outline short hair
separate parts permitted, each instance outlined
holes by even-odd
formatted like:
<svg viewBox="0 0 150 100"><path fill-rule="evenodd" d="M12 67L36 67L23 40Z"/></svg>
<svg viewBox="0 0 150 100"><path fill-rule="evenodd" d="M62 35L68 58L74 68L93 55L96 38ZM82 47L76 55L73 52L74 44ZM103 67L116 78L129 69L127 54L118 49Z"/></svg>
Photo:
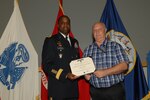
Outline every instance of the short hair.
<svg viewBox="0 0 150 100"><path fill-rule="evenodd" d="M107 31L106 25L102 22L97 22L93 24L92 28L93 30L93 27L97 24L102 24L105 29L105 34Z"/></svg>
<svg viewBox="0 0 150 100"><path fill-rule="evenodd" d="M63 17L64 19L64 17L68 19L68 20L70 24L70 19L67 15L64 15L60 16L58 20L58 25L59 23L62 19Z"/></svg>

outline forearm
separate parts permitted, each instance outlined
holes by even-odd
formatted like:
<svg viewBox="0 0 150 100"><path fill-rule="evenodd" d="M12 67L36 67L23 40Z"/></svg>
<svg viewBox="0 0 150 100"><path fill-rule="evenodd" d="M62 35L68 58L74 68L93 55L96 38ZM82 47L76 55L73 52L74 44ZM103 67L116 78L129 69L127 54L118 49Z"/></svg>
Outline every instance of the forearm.
<svg viewBox="0 0 150 100"><path fill-rule="evenodd" d="M125 72L128 68L128 67L127 63L123 62L121 62L121 63L114 66L108 69L104 70L104 71L106 74L106 76L115 74L119 74Z"/></svg>
<svg viewBox="0 0 150 100"><path fill-rule="evenodd" d="M125 72L128 68L128 67L127 63L123 62L121 62L121 63L114 66L110 68L106 69L98 70L94 72L95 75L100 78L103 77L111 75L118 74Z"/></svg>

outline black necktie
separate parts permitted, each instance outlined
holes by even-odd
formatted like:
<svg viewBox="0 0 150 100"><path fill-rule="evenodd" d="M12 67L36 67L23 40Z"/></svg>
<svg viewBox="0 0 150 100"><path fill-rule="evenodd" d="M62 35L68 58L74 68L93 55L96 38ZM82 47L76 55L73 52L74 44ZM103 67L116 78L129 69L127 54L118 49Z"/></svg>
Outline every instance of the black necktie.
<svg viewBox="0 0 150 100"><path fill-rule="evenodd" d="M66 36L65 40L66 38L66 40L69 44L70 46L70 43L67 36Z"/></svg>

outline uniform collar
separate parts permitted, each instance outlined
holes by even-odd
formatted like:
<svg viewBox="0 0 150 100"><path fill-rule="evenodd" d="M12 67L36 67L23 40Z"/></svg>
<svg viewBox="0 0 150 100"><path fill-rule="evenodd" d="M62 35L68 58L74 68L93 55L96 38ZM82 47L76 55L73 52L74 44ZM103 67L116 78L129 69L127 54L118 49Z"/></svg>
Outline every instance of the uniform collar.
<svg viewBox="0 0 150 100"><path fill-rule="evenodd" d="M60 35L64 37L64 39L66 39L66 36L69 43L71 47L72 43L71 45L71 40L68 33L67 37L66 35L65 35L61 32L58 33L62 34Z"/></svg>

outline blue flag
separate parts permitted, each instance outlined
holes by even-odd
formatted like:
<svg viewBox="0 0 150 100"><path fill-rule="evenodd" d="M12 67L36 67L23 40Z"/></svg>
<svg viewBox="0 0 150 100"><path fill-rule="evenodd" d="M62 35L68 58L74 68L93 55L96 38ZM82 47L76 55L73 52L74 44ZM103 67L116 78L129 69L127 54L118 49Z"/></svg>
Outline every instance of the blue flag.
<svg viewBox="0 0 150 100"><path fill-rule="evenodd" d="M147 75L148 83L149 91L150 89L150 52L149 50L147 57L148 66L147 67Z"/></svg>
<svg viewBox="0 0 150 100"><path fill-rule="evenodd" d="M129 60L129 69L127 73L126 74L125 79L124 83L125 81L126 99L127 100L148 100L148 98L150 98L148 94L148 88L144 74L141 63L140 58L137 52L133 46L129 36L121 20L114 3L113 0L107 0L107 2L106 4L100 20L101 22L105 23L105 24L107 28L107 34L108 38L109 38L113 41L120 43L126 52L128 56Z"/></svg>

